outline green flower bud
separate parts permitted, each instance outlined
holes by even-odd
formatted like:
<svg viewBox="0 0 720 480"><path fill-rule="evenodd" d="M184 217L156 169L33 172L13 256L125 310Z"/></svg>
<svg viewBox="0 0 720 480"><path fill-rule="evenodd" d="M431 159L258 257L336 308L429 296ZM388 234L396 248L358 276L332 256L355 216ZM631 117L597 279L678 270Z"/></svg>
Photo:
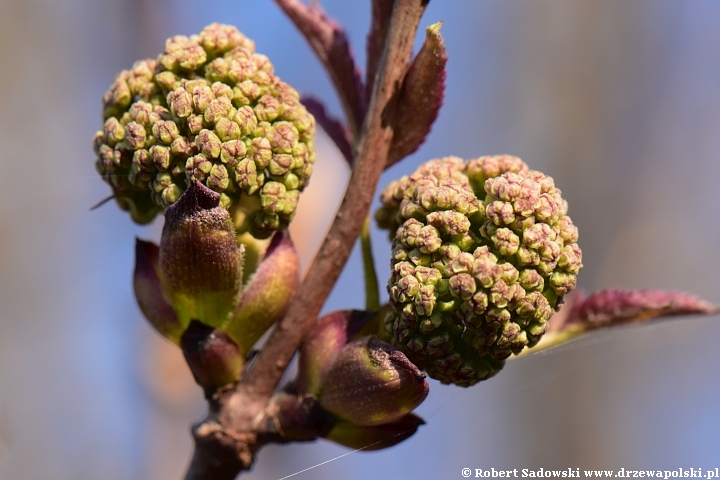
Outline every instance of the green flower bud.
<svg viewBox="0 0 720 480"><path fill-rule="evenodd" d="M299 261L293 244L286 231L280 231L275 234L258 266L245 285L238 303L224 328L235 341L242 352L246 353L269 328L284 315L299 285Z"/></svg>
<svg viewBox="0 0 720 480"><path fill-rule="evenodd" d="M548 319L559 305L563 296L575 287L577 274L582 266L582 255L577 243L577 229L567 215L567 204L549 176L530 170L519 158L503 155L464 161L455 157L433 160L422 165L415 173L390 184L380 195L383 205L376 215L379 225L390 230L393 243L392 272L388 286L393 313L385 319L385 330L392 334L392 343L432 377L444 382L466 386L495 375L507 357L537 343L546 329Z"/></svg>
<svg viewBox="0 0 720 480"><path fill-rule="evenodd" d="M234 27L213 23L198 35L173 37L166 42L165 51L155 60L144 60L118 75L103 99L105 127L94 136L93 145L97 156L96 169L111 187L118 205L131 213L133 221L147 223L180 197L194 179L223 195L222 207L238 212L246 204L245 197L261 197L265 184L276 183L286 188L282 201L267 209L257 209L243 213L254 217L241 225L258 238L269 238L275 231L285 229L294 216L299 193L308 184L315 158L313 143L315 120L300 103L297 92L277 77L267 57L254 52L255 45ZM154 185L164 185L160 191Z"/></svg>
<svg viewBox="0 0 720 480"><path fill-rule="evenodd" d="M180 343L186 360L197 383L204 388L213 389L237 382L241 373L244 360L244 356L230 337L222 331L208 326L196 320L192 320L190 324L183 334Z"/></svg>
<svg viewBox="0 0 720 480"><path fill-rule="evenodd" d="M209 189L197 181L193 182L166 211L166 220L160 247L138 240L134 280L135 294L141 309L152 325L165 336L177 344L191 322L196 320L211 328L223 330L240 359L244 358L256 341L278 320L283 316L299 284L299 264L296 251L286 231L277 232L271 240L256 240L249 233L237 238L228 212L221 205L221 195ZM172 186L166 188L158 181L152 187L164 195L173 195ZM195 372L197 381L206 387L211 385L200 378L207 375ZM248 277L245 286L241 285L242 276ZM196 363L206 361L195 358Z"/></svg>
<svg viewBox="0 0 720 480"><path fill-rule="evenodd" d="M371 426L391 423L398 420L418 406L426 397L429 391L429 386L423 373L407 359L403 353L374 336L367 336L347 344L340 352L325 376L319 397L322 407L341 419L359 425Z"/></svg>
<svg viewBox="0 0 720 480"><path fill-rule="evenodd" d="M234 228L227 211L219 206L220 195L194 180L176 203L168 207L160 247L160 265L165 286L165 292L183 324L187 325L194 319L215 327L222 327L237 304L242 275L243 248L237 248Z"/></svg>

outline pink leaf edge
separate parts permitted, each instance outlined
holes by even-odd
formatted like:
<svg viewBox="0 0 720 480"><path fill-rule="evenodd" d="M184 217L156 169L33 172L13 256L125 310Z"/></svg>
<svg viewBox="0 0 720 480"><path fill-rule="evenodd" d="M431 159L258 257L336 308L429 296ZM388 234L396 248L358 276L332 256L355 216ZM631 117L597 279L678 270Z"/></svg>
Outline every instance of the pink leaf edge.
<svg viewBox="0 0 720 480"><path fill-rule="evenodd" d="M584 330L590 330L610 326L642 322L655 319L681 315L708 314L718 313L720 308L694 295L684 292L656 290L629 290L610 289L594 292L587 296L581 291L569 296L563 309L554 316L550 323L550 332L558 332L573 327L580 327Z"/></svg>

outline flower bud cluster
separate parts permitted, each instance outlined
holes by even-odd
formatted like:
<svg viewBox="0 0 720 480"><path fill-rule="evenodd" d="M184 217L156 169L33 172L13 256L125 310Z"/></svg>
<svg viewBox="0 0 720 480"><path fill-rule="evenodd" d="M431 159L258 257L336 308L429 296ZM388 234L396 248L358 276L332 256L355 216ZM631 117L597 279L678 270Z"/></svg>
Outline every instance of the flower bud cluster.
<svg viewBox="0 0 720 480"><path fill-rule="evenodd" d="M234 205L247 210L253 223L248 227L257 237L267 237L274 231L285 228L294 215L299 193L308 183L315 158L313 142L316 122L300 102L298 93L276 76L268 58L254 52L254 43L232 26L211 24L198 35L173 37L167 40L164 52L157 59L136 62L132 69L120 73L104 96L104 128L95 134L96 169L112 187L117 203L124 209L129 210L134 221L145 224L178 199L191 180L197 180L221 195L221 205L227 209Z"/></svg>
<svg viewBox="0 0 720 480"><path fill-rule="evenodd" d="M388 287L392 309L386 316L384 326L392 341L414 363L442 382L468 386L490 377L501 369L507 357L537 343L546 329L548 320L560 303L563 295L575 288L577 274L582 266L580 249L577 245L578 232L567 213L568 205L550 177L529 169L520 158L504 155L478 158L465 162L455 157L431 160L411 175L390 184L381 195L383 206L376 215L379 225L393 232L392 270Z"/></svg>

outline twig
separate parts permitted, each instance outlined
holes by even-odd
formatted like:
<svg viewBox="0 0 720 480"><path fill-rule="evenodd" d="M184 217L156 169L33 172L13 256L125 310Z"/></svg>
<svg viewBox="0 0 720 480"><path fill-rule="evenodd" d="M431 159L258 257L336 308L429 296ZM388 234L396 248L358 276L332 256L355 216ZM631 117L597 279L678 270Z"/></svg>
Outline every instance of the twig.
<svg viewBox="0 0 720 480"><path fill-rule="evenodd" d="M426 3L421 0L398 0L395 5L388 34L388 40L382 59L358 146L357 155L346 193L332 226L289 308L289 312L273 333L243 388L256 395L267 398L271 395L305 334L319 313L348 258L366 217L387 157L393 133L387 118L393 114L387 108L398 91L406 71L418 25Z"/></svg>
<svg viewBox="0 0 720 480"><path fill-rule="evenodd" d="M288 313L273 333L246 381L237 385L235 389L217 393L218 397L211 400L209 417L193 428L196 449L185 479L218 478L231 478L242 470L250 468L256 451L275 437L264 438L272 395L291 359L297 350L305 334L314 322L348 258L366 217L380 177L385 165L392 138L392 106L406 71L419 22L428 0L397 0L394 7L385 48L378 67L378 72L359 139L354 166L344 198L331 228L290 306ZM305 4L289 0L276 0L280 4Z"/></svg>
<svg viewBox="0 0 720 480"><path fill-rule="evenodd" d="M372 8L370 32L368 32L366 50L367 54L366 73L366 89L369 95L373 88L378 65L381 56L384 49L393 6L393 0L372 0Z"/></svg>

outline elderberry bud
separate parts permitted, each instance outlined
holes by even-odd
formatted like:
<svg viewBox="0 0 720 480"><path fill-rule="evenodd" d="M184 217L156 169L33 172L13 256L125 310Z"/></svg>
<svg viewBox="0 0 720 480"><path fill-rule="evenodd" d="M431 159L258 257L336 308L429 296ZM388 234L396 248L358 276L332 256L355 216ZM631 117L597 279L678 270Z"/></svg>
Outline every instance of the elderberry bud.
<svg viewBox="0 0 720 480"><path fill-rule="evenodd" d="M173 37L166 41L165 50L156 60L141 60L118 75L103 98L104 128L95 135L93 143L97 157L96 168L105 181L112 187L115 200L122 209L129 210L134 222L147 223L178 199L195 179L221 195L220 204L227 209L243 210L249 221L239 227L259 238L269 238L275 231L285 229L294 215L299 193L308 184L315 158L314 143L315 121L300 102L298 93L275 75L272 64L264 55L255 53L255 44L234 27L215 23L204 28L199 35Z"/></svg>
<svg viewBox="0 0 720 480"><path fill-rule="evenodd" d="M390 230L393 247L391 262L392 269L388 286L393 313L385 317L385 328L394 345L405 353L411 361L442 382L468 386L490 377L501 369L507 357L537 343L546 330L547 321L561 302L562 297L575 287L577 274L582 266L580 249L577 245L577 229L567 215L567 204L551 178L528 168L519 158L503 155L463 161L456 157L433 160L422 165L415 173L390 184L381 195L383 205L376 215L379 225Z"/></svg>

